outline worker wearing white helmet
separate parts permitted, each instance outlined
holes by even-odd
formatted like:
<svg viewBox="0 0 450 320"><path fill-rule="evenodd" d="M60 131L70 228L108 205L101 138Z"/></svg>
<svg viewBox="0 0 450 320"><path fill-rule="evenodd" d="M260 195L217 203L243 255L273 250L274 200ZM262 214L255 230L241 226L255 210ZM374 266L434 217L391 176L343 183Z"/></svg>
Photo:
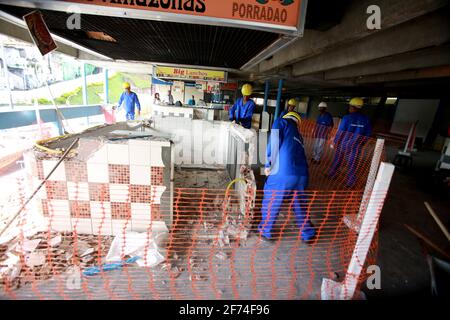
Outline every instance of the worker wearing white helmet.
<svg viewBox="0 0 450 320"><path fill-rule="evenodd" d="M333 118L331 114L327 110L327 103L322 101L318 106L319 112L319 116L317 117L315 130L314 133L313 157L312 162L315 163L319 163L322 156L326 140L327 140L330 132L334 125Z"/></svg>
<svg viewBox="0 0 450 320"><path fill-rule="evenodd" d="M253 89L250 84L244 84L241 90L243 97L238 99L229 112L229 120L234 121L238 124L242 125L245 128L250 129L251 127L253 113L256 106L254 102L250 97L252 95Z"/></svg>
<svg viewBox="0 0 450 320"><path fill-rule="evenodd" d="M329 174L330 177L334 177L344 161L345 160L347 167L347 187L353 187L356 182L356 177L357 161L365 143L372 133L372 128L369 118L361 112L364 103L362 98L352 98L349 103L349 114L343 117L338 129L334 142L336 146L336 151L332 165Z"/></svg>

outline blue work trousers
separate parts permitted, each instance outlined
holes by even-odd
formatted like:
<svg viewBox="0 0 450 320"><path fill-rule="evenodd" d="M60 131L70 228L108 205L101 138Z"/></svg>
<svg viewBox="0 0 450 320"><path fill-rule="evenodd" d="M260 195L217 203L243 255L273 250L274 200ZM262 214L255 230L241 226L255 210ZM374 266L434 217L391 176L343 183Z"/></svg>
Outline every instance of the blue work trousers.
<svg viewBox="0 0 450 320"><path fill-rule="evenodd" d="M284 200L287 200L286 207L286 211L293 210L295 214L297 225L301 233L301 238L305 241L309 240L315 236L315 230L309 219L306 215L308 201L307 196L304 192L308 184L308 176L289 176L277 174L268 177L264 187L264 195L262 205L262 220L258 227L260 234L269 239L272 237L272 228L278 216Z"/></svg>

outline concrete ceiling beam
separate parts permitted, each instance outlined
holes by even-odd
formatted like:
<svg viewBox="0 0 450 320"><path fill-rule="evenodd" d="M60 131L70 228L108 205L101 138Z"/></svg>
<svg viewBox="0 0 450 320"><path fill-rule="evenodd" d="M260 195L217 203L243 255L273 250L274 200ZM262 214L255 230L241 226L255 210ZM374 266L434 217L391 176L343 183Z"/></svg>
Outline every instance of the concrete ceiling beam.
<svg viewBox="0 0 450 320"><path fill-rule="evenodd" d="M448 11L444 9L426 15L416 19L394 27L376 33L357 42L334 49L313 57L298 62L293 65L293 76L299 76L357 64L385 57L404 53L417 50L428 47L437 46L444 44L450 41L450 22Z"/></svg>
<svg viewBox="0 0 450 320"><path fill-rule="evenodd" d="M397 72L389 74L385 74L368 76L359 78L354 81L358 84L368 84L386 82L400 81L407 80L423 79L438 78L443 78L450 77L450 65L436 67L426 68L416 70L412 70Z"/></svg>
<svg viewBox="0 0 450 320"><path fill-rule="evenodd" d="M328 49L360 39L377 33L380 31L368 30L366 24L368 16L366 12L368 6L374 3L370 0L356 0L351 3L343 18L341 23L326 32L322 32L311 30L306 30L304 36L286 48L277 53L269 60L264 61L259 64L259 72L267 72L276 68L292 64L301 60L321 53ZM418 17L438 9L448 4L448 0L435 0L421 1L399 0L395 1L385 0L380 0L376 2L381 8L381 20L382 31L394 26Z"/></svg>
<svg viewBox="0 0 450 320"><path fill-rule="evenodd" d="M364 63L327 71L324 72L324 80L330 80L352 78L363 76L396 72L401 71L446 65L450 64L450 45L448 44L442 47L434 47L387 57Z"/></svg>

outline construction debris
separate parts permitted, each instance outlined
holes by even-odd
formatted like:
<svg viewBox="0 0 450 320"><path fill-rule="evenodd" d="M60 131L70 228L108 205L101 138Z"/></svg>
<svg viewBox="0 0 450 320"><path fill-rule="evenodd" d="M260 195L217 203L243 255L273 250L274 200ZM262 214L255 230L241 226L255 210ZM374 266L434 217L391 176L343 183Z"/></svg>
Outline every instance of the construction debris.
<svg viewBox="0 0 450 320"><path fill-rule="evenodd" d="M60 245L62 240L62 237L59 235L55 237L50 240L49 245L52 247L56 247Z"/></svg>
<svg viewBox="0 0 450 320"><path fill-rule="evenodd" d="M215 256L220 260L226 260L227 258L227 254L223 252L218 252Z"/></svg>
<svg viewBox="0 0 450 320"><path fill-rule="evenodd" d="M152 233L152 237L149 237L147 233L128 232L124 235L120 234L115 237L111 245L111 247L105 260L109 262L121 261L125 257L131 257L138 256L142 258L136 261L140 267L153 267L159 264L166 259L162 253L164 248L158 246L158 243L163 243L167 233L168 232L164 231L162 232L156 232Z"/></svg>
<svg viewBox="0 0 450 320"><path fill-rule="evenodd" d="M51 278L55 275L64 273L75 266L84 269L88 268L98 263L102 263L105 255L111 245L112 237L105 236L99 237L92 235L84 235L69 233L62 233L52 232L50 235L46 232L39 232L32 236L18 241L17 236L0 246L0 287L6 284L11 288L18 288L28 283L40 280L46 280Z"/></svg>
<svg viewBox="0 0 450 320"><path fill-rule="evenodd" d="M435 212L431 207L428 202L424 202L425 205L430 214L433 218L438 226L446 237L449 242L450 242L450 234L449 232L440 219Z"/></svg>
<svg viewBox="0 0 450 320"><path fill-rule="evenodd" d="M45 263L46 259L45 252L41 250L39 251L33 252L26 256L26 265L31 268L35 267L36 266L41 266Z"/></svg>

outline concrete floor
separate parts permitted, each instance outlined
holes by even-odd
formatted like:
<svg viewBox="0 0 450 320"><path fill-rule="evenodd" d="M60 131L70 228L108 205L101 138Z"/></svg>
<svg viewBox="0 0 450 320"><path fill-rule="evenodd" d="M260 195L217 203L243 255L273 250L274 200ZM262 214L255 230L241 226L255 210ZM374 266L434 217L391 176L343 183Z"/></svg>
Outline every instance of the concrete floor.
<svg viewBox="0 0 450 320"><path fill-rule="evenodd" d="M396 169L386 202L382 212L380 226L378 252L378 264L381 270L381 290L371 290L363 289L369 299L412 296L431 297L430 278L429 269L417 238L402 225L407 224L428 237L445 251L450 253L450 244L424 206L424 201L428 201L445 225L450 229L450 202L449 191L433 183L434 167L440 155L436 152L422 151L414 154L413 167L407 171ZM437 284L443 294L449 296L450 278L441 272L437 280ZM392 161L396 153L396 148L387 148L388 161ZM431 249L429 253L435 253Z"/></svg>
<svg viewBox="0 0 450 320"><path fill-rule="evenodd" d="M207 280L190 281L188 272L183 271L174 283L180 296L174 298L167 271L132 267L119 271L110 272L99 279L91 278L78 290L67 292L68 297L79 299L93 298L108 299L112 297L123 299L134 298L146 299L201 298L206 299L210 298L231 299L238 294L241 299L254 299L256 288L261 299L288 298L319 299L321 278L328 275L329 270L314 270L315 278L310 278L307 273L302 274L304 255L311 251L302 244L295 255L291 255L293 243L289 239L281 241L281 246L254 243L257 238L251 237L248 242L234 252L234 259L221 260L216 258L212 260L213 265L208 267L212 272ZM450 218L450 199L448 191L434 185L432 177L435 163L439 156L437 152L422 151L414 155L413 168L408 171L396 170L381 217L378 250L378 264L381 270L381 290L369 290L363 285L363 289L368 299L398 298L411 296L430 297L430 273L419 242L403 225L405 223L426 235L444 250L450 252L450 245L423 205L427 200L448 227ZM56 278L36 287L22 288L17 298L39 298L36 293L40 292L44 297L64 298L65 280ZM272 282L271 270L265 270L257 267L253 272L254 277L246 277L250 272L248 265L240 265L233 262L247 260L250 255L257 262L270 256L277 274L282 275ZM437 284L442 293L449 295L448 277L443 277L443 272L438 272ZM208 171L202 179L195 179L196 187L208 187L208 180L222 181ZM392 161L396 151L395 148L387 148L388 161ZM294 281L287 275L291 274L293 261L298 275ZM215 256L216 252L204 247L206 254ZM216 291L213 291L211 281L215 281ZM149 283L156 283L154 288L149 287ZM152 290L160 294L151 294Z"/></svg>

